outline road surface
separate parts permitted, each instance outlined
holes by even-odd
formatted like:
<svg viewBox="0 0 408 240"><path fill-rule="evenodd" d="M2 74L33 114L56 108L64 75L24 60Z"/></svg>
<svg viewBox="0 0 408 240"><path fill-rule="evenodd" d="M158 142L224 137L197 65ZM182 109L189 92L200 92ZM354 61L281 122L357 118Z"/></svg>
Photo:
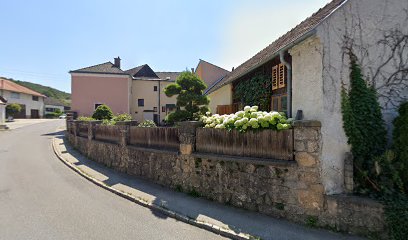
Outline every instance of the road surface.
<svg viewBox="0 0 408 240"><path fill-rule="evenodd" d="M9 131L0 131L0 240L25 239L124 239L223 239L222 237L157 213L124 199L98 187L79 176L56 158L51 147L51 139L55 133L55 129L64 124L64 120L55 120L22 127Z"/></svg>

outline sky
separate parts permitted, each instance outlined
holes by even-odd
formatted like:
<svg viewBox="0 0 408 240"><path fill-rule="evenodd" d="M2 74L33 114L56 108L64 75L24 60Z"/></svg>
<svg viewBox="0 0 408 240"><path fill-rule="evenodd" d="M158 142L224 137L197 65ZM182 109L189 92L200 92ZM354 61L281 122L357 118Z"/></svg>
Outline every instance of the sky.
<svg viewBox="0 0 408 240"><path fill-rule="evenodd" d="M69 71L109 61L113 62L114 57L120 56L122 69L126 70L146 63L155 71L181 71L197 67L199 59L203 59L228 70L238 66L315 12L331 0L296 0L284 1L272 0L166 0L151 0L147 1L131 0L72 0L68 1L42 0L0 0L0 76L37 83L70 92L70 78Z"/></svg>

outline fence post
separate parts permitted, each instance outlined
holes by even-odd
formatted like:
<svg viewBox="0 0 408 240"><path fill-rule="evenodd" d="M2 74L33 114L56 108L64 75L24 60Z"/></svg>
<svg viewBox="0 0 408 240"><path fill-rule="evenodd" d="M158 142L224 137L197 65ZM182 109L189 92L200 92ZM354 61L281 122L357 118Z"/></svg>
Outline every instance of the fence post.
<svg viewBox="0 0 408 240"><path fill-rule="evenodd" d="M322 210L324 206L324 187L321 180L321 168L320 164L321 144L321 122L309 120L302 120L293 122L294 134L294 147L295 159L298 165L299 177L298 181L303 183L307 188L297 190L298 202L303 208L316 213Z"/></svg>
<svg viewBox="0 0 408 240"><path fill-rule="evenodd" d="M126 146L128 143L128 137L129 127L126 126L124 129L120 129L119 132L119 145L122 147L126 147Z"/></svg>
<svg viewBox="0 0 408 240"><path fill-rule="evenodd" d="M77 140L78 132L78 121L73 120L72 123L72 131L74 139L74 146L76 147L78 144L78 138Z"/></svg>
<svg viewBox="0 0 408 240"><path fill-rule="evenodd" d="M180 144L180 153L183 155L188 155L192 154L195 150L196 136L196 128L201 127L203 123L196 121L188 121L184 122L180 122L179 136Z"/></svg>

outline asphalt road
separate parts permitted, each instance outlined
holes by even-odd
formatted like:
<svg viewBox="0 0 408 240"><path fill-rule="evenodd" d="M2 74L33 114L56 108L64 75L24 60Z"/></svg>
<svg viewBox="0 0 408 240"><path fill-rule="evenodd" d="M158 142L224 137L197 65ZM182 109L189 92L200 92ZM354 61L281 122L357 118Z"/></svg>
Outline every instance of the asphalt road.
<svg viewBox="0 0 408 240"><path fill-rule="evenodd" d="M51 139L56 128L64 124L64 120L57 120L23 127L9 131L0 132L0 240L27 239L122 239L223 239L223 237L175 220L126 200L98 187L76 174L57 159L52 150Z"/></svg>

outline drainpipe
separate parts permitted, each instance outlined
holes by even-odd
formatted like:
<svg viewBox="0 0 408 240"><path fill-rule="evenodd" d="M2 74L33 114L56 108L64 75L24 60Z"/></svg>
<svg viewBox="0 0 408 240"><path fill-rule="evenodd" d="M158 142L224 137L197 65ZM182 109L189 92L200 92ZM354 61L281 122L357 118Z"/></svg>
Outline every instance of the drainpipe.
<svg viewBox="0 0 408 240"><path fill-rule="evenodd" d="M280 62L285 65L285 66L287 69L287 104L288 118L291 118L292 116L292 68L291 64L287 62L284 58L284 55L285 51L281 51L279 54L280 56Z"/></svg>
<svg viewBox="0 0 408 240"><path fill-rule="evenodd" d="M161 100L160 102L161 98L161 82L162 81L158 80L158 106L157 110L158 118L158 124L159 126L161 122L159 121L161 121L160 117L161 111Z"/></svg>

